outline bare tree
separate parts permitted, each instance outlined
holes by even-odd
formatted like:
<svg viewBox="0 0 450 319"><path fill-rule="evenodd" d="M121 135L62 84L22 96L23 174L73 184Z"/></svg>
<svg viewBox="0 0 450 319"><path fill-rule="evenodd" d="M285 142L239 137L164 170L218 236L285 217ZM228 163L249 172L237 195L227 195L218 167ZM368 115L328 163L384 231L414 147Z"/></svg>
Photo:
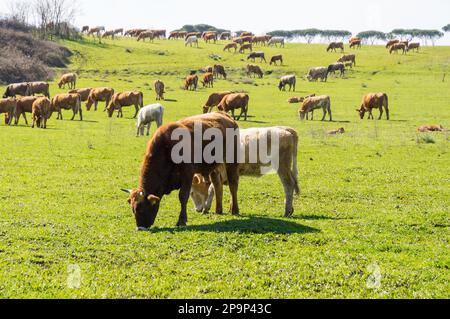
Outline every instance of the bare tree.
<svg viewBox="0 0 450 319"><path fill-rule="evenodd" d="M55 35L65 37L69 36L72 23L76 17L78 8L76 0L35 0L33 7L36 17L36 25L40 28L42 36L45 37Z"/></svg>
<svg viewBox="0 0 450 319"><path fill-rule="evenodd" d="M11 19L24 24L29 24L30 20L30 14L31 12L29 3L25 0L9 0L8 5L7 3L8 11L8 17Z"/></svg>

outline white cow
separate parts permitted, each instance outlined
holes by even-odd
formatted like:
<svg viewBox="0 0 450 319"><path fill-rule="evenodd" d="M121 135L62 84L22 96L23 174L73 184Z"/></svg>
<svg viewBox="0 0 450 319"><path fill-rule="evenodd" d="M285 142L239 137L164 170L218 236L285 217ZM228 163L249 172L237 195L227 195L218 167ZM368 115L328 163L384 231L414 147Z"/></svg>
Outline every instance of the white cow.
<svg viewBox="0 0 450 319"><path fill-rule="evenodd" d="M285 45L285 39L282 37L273 37L269 40L268 45L269 46L275 45L277 48L277 44L280 44L281 47L284 47Z"/></svg>
<svg viewBox="0 0 450 319"><path fill-rule="evenodd" d="M197 48L198 46L198 40L197 36L192 36L188 37L185 41L185 46L190 45L191 48L192 46L192 44L196 44Z"/></svg>
<svg viewBox="0 0 450 319"><path fill-rule="evenodd" d="M145 127L147 127L147 137L150 133L151 122L155 121L158 128L161 127L163 122L164 108L161 104L157 103L158 104L149 105L144 107L139 111L137 119L137 136L144 136Z"/></svg>
<svg viewBox="0 0 450 319"><path fill-rule="evenodd" d="M240 129L241 150L245 156L245 160L239 163L239 167L238 171L240 176L253 176L258 177L262 176L268 172L271 165L266 163L268 159L273 165L276 160L278 164L275 168L284 188L285 198L285 217L291 217L294 211L293 204L294 191L297 195L300 191L298 180L297 156L298 148L298 134L293 128L285 127L272 127L268 128ZM207 213L210 209L215 193L214 185L206 180L202 175L195 175L191 191L191 197L194 202L197 211ZM227 182L226 171L222 164L216 170L214 174L218 175L223 183ZM263 145L267 145L268 151L265 155L261 155L261 150L256 151L252 151L252 145ZM264 160L259 156L266 156L268 157ZM255 162L254 160L253 156L257 157ZM278 139L273 138L276 135Z"/></svg>

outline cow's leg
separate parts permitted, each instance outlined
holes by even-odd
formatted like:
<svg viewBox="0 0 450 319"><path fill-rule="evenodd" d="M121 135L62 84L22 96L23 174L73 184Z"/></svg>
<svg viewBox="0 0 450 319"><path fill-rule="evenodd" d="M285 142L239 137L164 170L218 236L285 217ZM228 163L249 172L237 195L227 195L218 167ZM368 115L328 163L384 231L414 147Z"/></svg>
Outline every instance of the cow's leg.
<svg viewBox="0 0 450 319"><path fill-rule="evenodd" d="M390 120L390 116L389 109L388 107L385 107L386 114L387 118L387 120Z"/></svg>
<svg viewBox="0 0 450 319"><path fill-rule="evenodd" d="M73 115L71 119L71 121L73 121L77 113L76 109L73 109Z"/></svg>
<svg viewBox="0 0 450 319"><path fill-rule="evenodd" d="M28 123L25 112L22 113L22 114L26 124L28 127ZM19 119L18 117L16 125L18 124Z"/></svg>
<svg viewBox="0 0 450 319"><path fill-rule="evenodd" d="M382 118L383 112L383 108L381 107L379 108L380 114L380 115L378 119L379 120L383 119Z"/></svg>
<svg viewBox="0 0 450 319"><path fill-rule="evenodd" d="M186 226L188 221L187 214L187 205L189 198L191 189L193 174L189 180L189 178L185 179L179 193L179 199L181 207L181 210L178 222L176 226L179 227Z"/></svg>
<svg viewBox="0 0 450 319"><path fill-rule="evenodd" d="M80 121L83 121L83 118L82 109L80 105L79 111Z"/></svg>
<svg viewBox="0 0 450 319"><path fill-rule="evenodd" d="M221 179L220 174L214 171L210 174L210 178L212 183L214 187L216 200L216 214L220 215L223 214L223 184ZM206 208L204 212L205 213L207 213Z"/></svg>
<svg viewBox="0 0 450 319"><path fill-rule="evenodd" d="M139 111L139 106L137 103L135 106L135 114L133 118L134 119L136 119L137 116Z"/></svg>
<svg viewBox="0 0 450 319"><path fill-rule="evenodd" d="M237 163L235 164L227 164L226 166L228 182L232 200L231 205L231 211L232 215L239 216L238 193L239 178L238 171L238 165Z"/></svg>
<svg viewBox="0 0 450 319"><path fill-rule="evenodd" d="M311 113L311 121L314 121L314 110L312 110Z"/></svg>
<svg viewBox="0 0 450 319"><path fill-rule="evenodd" d="M97 111L98 103L98 102L96 99L94 106L94 110ZM106 109L106 108L105 107L105 109Z"/></svg>
<svg viewBox="0 0 450 319"><path fill-rule="evenodd" d="M233 118L235 121L236 119L235 114L235 110L233 109L231 110Z"/></svg>
<svg viewBox="0 0 450 319"><path fill-rule="evenodd" d="M151 123L150 121L147 125L147 136L151 135L150 134Z"/></svg>
<svg viewBox="0 0 450 319"><path fill-rule="evenodd" d="M294 211L293 205L294 189L294 185L292 185L292 179L290 175L291 174L289 170L288 171L284 171L280 170L278 173L281 181L282 182L285 194L285 217L291 217Z"/></svg>
<svg viewBox="0 0 450 319"><path fill-rule="evenodd" d="M331 123L333 121L332 116L332 112L330 107L328 107L328 112L330 120Z"/></svg>
<svg viewBox="0 0 450 319"><path fill-rule="evenodd" d="M327 113L327 109L325 108L323 108L323 117L321 121L325 121L325 120Z"/></svg>

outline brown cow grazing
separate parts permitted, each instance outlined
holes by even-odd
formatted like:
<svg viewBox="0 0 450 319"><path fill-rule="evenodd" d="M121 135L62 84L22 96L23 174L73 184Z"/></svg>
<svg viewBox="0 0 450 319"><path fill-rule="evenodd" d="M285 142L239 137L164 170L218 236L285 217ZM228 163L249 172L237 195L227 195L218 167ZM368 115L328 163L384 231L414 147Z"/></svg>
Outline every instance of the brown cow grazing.
<svg viewBox="0 0 450 319"><path fill-rule="evenodd" d="M58 114L57 120L63 120L62 109L67 110L73 110L73 115L70 121L73 121L77 113L79 113L80 121L84 120L83 119L82 114L81 103L81 99L80 95L75 93L76 94L59 94L52 98L51 102L52 110L59 113Z"/></svg>
<svg viewBox="0 0 450 319"><path fill-rule="evenodd" d="M328 131L327 134L328 135L336 135L343 134L345 133L345 129L343 128L338 128L340 129L332 130Z"/></svg>
<svg viewBox="0 0 450 319"><path fill-rule="evenodd" d="M203 81L201 81L203 85L204 88L209 87L213 88L214 86L214 77L213 73L208 72L203 75Z"/></svg>
<svg viewBox="0 0 450 319"><path fill-rule="evenodd" d="M32 128L34 128L36 124L38 128L41 128L46 129L47 120L51 117L53 110L51 105L51 101L46 97L39 97L33 102L32 109Z"/></svg>
<svg viewBox="0 0 450 319"><path fill-rule="evenodd" d="M398 52L398 50L402 50L403 54L405 55L407 52L407 45L404 43L398 43L393 45L392 45L389 52L390 52L391 55L394 50L397 54Z"/></svg>
<svg viewBox="0 0 450 319"><path fill-rule="evenodd" d="M218 77L221 76L226 80L227 76L227 72L226 74L225 69L222 65L215 65L214 64L213 73L216 78L220 78Z"/></svg>
<svg viewBox="0 0 450 319"><path fill-rule="evenodd" d="M252 44L242 44L239 50L240 53L245 53L246 50L250 50L248 51L252 52Z"/></svg>
<svg viewBox="0 0 450 319"><path fill-rule="evenodd" d="M142 41L145 42L145 39L149 39L152 43L155 37L154 33L151 31L145 31L141 33L140 33L137 40L139 42L140 40L144 40Z"/></svg>
<svg viewBox="0 0 450 319"><path fill-rule="evenodd" d="M0 114L6 114L5 117L5 121L7 125L10 125L14 116L16 116L17 104L17 100L14 98L8 97L10 98L4 98L0 99Z"/></svg>
<svg viewBox="0 0 450 319"><path fill-rule="evenodd" d="M187 76L185 80L185 90L190 90L194 91L197 89L198 83L198 76L194 74L194 75Z"/></svg>
<svg viewBox="0 0 450 319"><path fill-rule="evenodd" d="M110 37L113 41L114 39L115 34L114 30L111 30L104 32L102 36L102 38L105 38Z"/></svg>
<svg viewBox="0 0 450 319"><path fill-rule="evenodd" d="M342 78L345 74L345 67L344 63L340 62L339 62L337 63L336 63L329 65L328 70L328 74L333 73L334 75L336 71L340 71L340 75Z"/></svg>
<svg viewBox="0 0 450 319"><path fill-rule="evenodd" d="M143 106L143 93L139 91L128 91L130 92L115 93L112 98L110 104L107 109L108 115L111 118L115 110L118 110L118 114L117 117L123 117L123 113L122 109L123 107L134 106L135 108L135 114L133 117L135 119L139 111Z"/></svg>
<svg viewBox="0 0 450 319"><path fill-rule="evenodd" d="M105 105L105 111L108 106L114 94L114 89L107 87L102 87L100 88L93 88L90 92L86 105L87 111L91 111L90 110L93 104L94 106L94 110L97 111L97 108L98 102L106 102Z"/></svg>
<svg viewBox="0 0 450 319"><path fill-rule="evenodd" d="M261 177L265 175L267 171L272 170L276 171L284 188L285 200L285 206L284 217L291 217L294 211L293 205L294 193L299 194L300 190L298 179L298 134L293 128L287 127L271 127L267 128L262 128L240 129L240 142L242 151L245 155L238 168L239 176L246 176ZM194 176L191 194L193 201L198 212L208 213L212 203L215 191L214 186L201 175L198 174ZM269 155L269 161L278 165L272 168L267 164L267 159L263 159L259 152L254 149L254 145L262 145L263 143L267 144L269 150L277 148L276 154ZM222 165L215 169L223 184L227 184L227 173ZM276 136L278 141L275 147L274 136ZM257 156L254 161L252 159L253 155Z"/></svg>
<svg viewBox="0 0 450 319"><path fill-rule="evenodd" d="M283 56L281 55L276 55L272 57L270 63L270 65L275 64L276 66L278 61L280 61L281 65L283 65Z"/></svg>
<svg viewBox="0 0 450 319"><path fill-rule="evenodd" d="M386 49L390 48L392 45L397 44L400 42L398 39L393 39L395 40L389 40L386 45Z"/></svg>
<svg viewBox="0 0 450 319"><path fill-rule="evenodd" d="M262 63L263 60L266 64L267 62L265 58L265 53L263 52L253 52L249 54L247 58L247 62L250 58L254 63L256 58L259 58L261 63Z"/></svg>
<svg viewBox="0 0 450 319"><path fill-rule="evenodd" d="M419 52L420 44L421 43L410 43L407 48L407 50L408 52L412 50L416 50L416 52Z"/></svg>
<svg viewBox="0 0 450 319"><path fill-rule="evenodd" d="M312 112L311 120L314 120L314 110L319 109L323 109L323 116L322 121L325 121L326 116L328 112L330 121L332 121L331 104L329 96L324 95L322 96L315 96L306 98L303 102L303 104L299 111L300 120L305 120L305 114L308 121L308 114Z"/></svg>
<svg viewBox="0 0 450 319"><path fill-rule="evenodd" d="M34 96L36 94L41 94L48 98L50 98L49 88L49 84L45 82L30 82L30 95Z"/></svg>
<svg viewBox="0 0 450 319"><path fill-rule="evenodd" d="M58 83L58 86L60 89L65 88L66 84L70 85L69 86L69 90L70 88L71 90L76 88L76 84L77 76L75 73L69 73L62 75Z"/></svg>
<svg viewBox="0 0 450 319"><path fill-rule="evenodd" d="M316 94L312 94L304 97L293 97L289 98L287 102L291 104L301 103L305 101L304 100L310 97L316 96L314 95Z"/></svg>
<svg viewBox="0 0 450 319"><path fill-rule="evenodd" d="M231 111L234 120L235 119L236 121L235 112L236 109L241 109L241 113L237 119L239 121L243 114L245 117L245 121L247 121L248 114L248 110L249 98L248 94L240 93L233 93L225 96L219 104L218 106L218 110L227 113Z"/></svg>
<svg viewBox="0 0 450 319"><path fill-rule="evenodd" d="M31 95L31 91L30 84L26 82L22 82L24 83L16 83L8 85L3 96L3 98L11 97L15 97L18 95L23 96L27 96Z"/></svg>
<svg viewBox="0 0 450 319"><path fill-rule="evenodd" d="M208 43L212 41L215 43L217 42L217 34L213 33L207 33L209 34L205 34L204 38L203 38L206 43Z"/></svg>
<svg viewBox="0 0 450 319"><path fill-rule="evenodd" d="M165 90L165 86L163 82L159 80L156 80L154 83L155 90L156 94L157 95L156 100L165 100L164 97Z"/></svg>
<svg viewBox="0 0 450 319"><path fill-rule="evenodd" d="M24 119L27 126L29 124L28 123L25 112L26 113L32 113L32 107L33 103L40 97L23 97L17 100L17 106L15 116L15 125L18 125L19 120L22 115ZM6 123L7 123L11 122L7 114Z"/></svg>
<svg viewBox="0 0 450 319"><path fill-rule="evenodd" d="M230 94L234 93L235 92L227 91L226 92L214 93L210 95L207 101L203 107L203 112L204 114L209 113L213 110L212 109L220 104L224 97Z"/></svg>
<svg viewBox="0 0 450 319"><path fill-rule="evenodd" d="M248 66L247 64L246 70L247 76L251 77L252 75L256 75L260 78L263 78L263 72L261 68L259 66L250 64Z"/></svg>
<svg viewBox="0 0 450 319"><path fill-rule="evenodd" d="M421 133L430 132L440 132L444 131L444 127L441 125L423 125L418 128L417 131Z"/></svg>
<svg viewBox="0 0 450 319"><path fill-rule="evenodd" d="M233 40L233 42L238 44L241 45L243 44L243 42L242 38L233 38L232 42Z"/></svg>
<svg viewBox="0 0 450 319"><path fill-rule="evenodd" d="M355 66L356 66L356 58L355 54L347 54L349 55L344 55L340 57L337 61L338 62L343 62L341 63L350 62Z"/></svg>
<svg viewBox="0 0 450 319"><path fill-rule="evenodd" d="M231 38L231 32L222 32L219 37L220 40L230 40Z"/></svg>
<svg viewBox="0 0 450 319"><path fill-rule="evenodd" d="M361 40L355 40L350 43L350 48L355 48L353 47L360 48L361 48L362 42Z"/></svg>
<svg viewBox="0 0 450 319"><path fill-rule="evenodd" d="M71 90L67 93L72 94L79 94L82 102L84 102L88 101L89 96L92 89L93 88L83 88L81 89Z"/></svg>
<svg viewBox="0 0 450 319"><path fill-rule="evenodd" d="M369 114L369 119L375 119L372 113L373 109L379 109L380 113L378 120L382 120L383 110L383 106L386 112L387 120L390 120L388 97L386 93L370 93L365 95L362 100L360 109L355 110L359 113L361 119L364 119L365 113L368 112Z"/></svg>
<svg viewBox="0 0 450 319"><path fill-rule="evenodd" d="M221 158L221 162L225 163L228 181L232 200L231 211L233 215L239 215L239 209L237 197L239 179L238 172L237 150L239 137L234 136L230 138L226 131L239 129L237 123L226 114L218 112L189 118L160 127L155 133L148 145L142 166L139 187L132 190L122 190L130 194L128 201L132 208L139 231L147 230L154 224L159 208L162 197L169 194L173 191L179 189L179 199L181 206L181 210L177 226L187 226L187 208L194 175L199 174L210 177L215 187L216 195L216 214L222 214L223 187L219 177L213 171L221 164L216 161L208 164L204 158L198 163L194 164L194 151L187 155L191 160L179 160L173 158L173 149L186 138L182 136L175 140L173 139L175 131L186 132L194 142L194 127L200 126L203 134L207 129L214 128L222 133L221 145L230 145L232 148L226 146ZM210 142L204 140L201 146L201 155ZM234 151L234 156L228 153L232 150Z"/></svg>
<svg viewBox="0 0 450 319"><path fill-rule="evenodd" d="M223 50L224 51L228 50L230 52L231 49L234 49L235 54L236 53L238 48L237 43L228 43L230 44L226 44Z"/></svg>
<svg viewBox="0 0 450 319"><path fill-rule="evenodd" d="M213 73L213 66L209 66L205 67L203 71L206 73Z"/></svg>
<svg viewBox="0 0 450 319"><path fill-rule="evenodd" d="M119 28L114 30L113 31L114 35L116 35L121 34L119 35L123 36L124 30L123 28Z"/></svg>
<svg viewBox="0 0 450 319"><path fill-rule="evenodd" d="M350 37L349 44L350 44L355 41L362 40L360 37L352 37L351 39Z"/></svg>
<svg viewBox="0 0 450 319"><path fill-rule="evenodd" d="M82 33L86 33L89 32L89 26L83 26L82 29Z"/></svg>
<svg viewBox="0 0 450 319"><path fill-rule="evenodd" d="M318 81L319 79L323 82L326 82L328 77L328 68L324 67L314 67L316 68L311 68L308 73L307 78L310 82L313 81Z"/></svg>
<svg viewBox="0 0 450 319"><path fill-rule="evenodd" d="M266 46L266 45L269 40L267 37L268 36L254 36L252 39L252 43L255 45L260 45L260 44L264 46Z"/></svg>
<svg viewBox="0 0 450 319"><path fill-rule="evenodd" d="M332 42L332 44L331 42L327 48L327 52L332 51L336 52L336 49L340 49L343 53L344 49L344 43L342 42Z"/></svg>

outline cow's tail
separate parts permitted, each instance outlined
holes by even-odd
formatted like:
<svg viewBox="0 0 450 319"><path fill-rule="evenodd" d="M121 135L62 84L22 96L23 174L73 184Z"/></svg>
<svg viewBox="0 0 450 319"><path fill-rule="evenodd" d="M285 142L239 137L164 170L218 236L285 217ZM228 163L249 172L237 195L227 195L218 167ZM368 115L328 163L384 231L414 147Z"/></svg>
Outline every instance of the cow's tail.
<svg viewBox="0 0 450 319"><path fill-rule="evenodd" d="M298 148L299 138L298 134L295 130L291 128L287 128L287 131L291 134L292 134L293 138L294 146L293 144L292 163L291 178L292 184L293 182L295 192L297 195L300 194L300 189L298 181Z"/></svg>
<svg viewBox="0 0 450 319"><path fill-rule="evenodd" d="M139 94L139 107L142 108L143 108L143 94L141 91Z"/></svg>

